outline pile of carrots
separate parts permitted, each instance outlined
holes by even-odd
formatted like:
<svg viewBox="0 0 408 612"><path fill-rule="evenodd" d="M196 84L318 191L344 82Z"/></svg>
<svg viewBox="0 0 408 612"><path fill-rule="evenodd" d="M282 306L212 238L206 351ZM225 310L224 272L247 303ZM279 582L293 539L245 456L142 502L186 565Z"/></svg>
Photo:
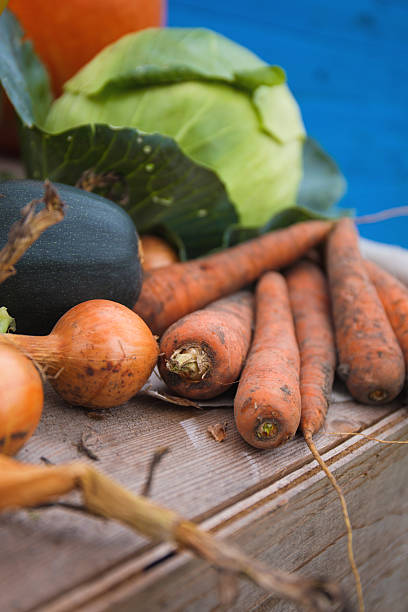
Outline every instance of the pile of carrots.
<svg viewBox="0 0 408 612"><path fill-rule="evenodd" d="M358 248L358 235L352 220L346 218L337 222L317 221L302 222L196 260L174 263L174 253L169 253L171 264L164 265L164 255L155 263L147 255L142 291L133 311L115 302L93 300L78 305L66 313L46 338L0 333L0 354L15 355L11 348L19 348L24 353L21 368L16 361L14 393L1 404L0 451L14 454L31 435L41 415L42 395L38 390L35 410L20 398L26 383L39 389L39 373L25 363L29 357L68 403L95 408L113 407L125 402L142 388L157 362L161 376L174 394L195 399L206 399L219 395L238 382L234 405L236 426L243 438L253 446L265 449L276 447L294 436L299 427L308 441L324 424L336 368L354 398L364 403L383 404L396 398L404 387L408 365L408 289L373 263L363 260ZM153 334L161 335L159 348ZM143 245L147 254L150 240ZM315 257L308 257L312 249Z"/></svg>
<svg viewBox="0 0 408 612"><path fill-rule="evenodd" d="M357 231L352 219L344 218L338 222L312 221L300 223L194 261L174 264L148 271L135 310L146 322L154 333L161 334L159 364L160 374L173 393L190 398L207 399L220 394L239 380L234 403L235 420L239 432L248 443L259 448L273 448L293 437L300 426L302 433L309 439L323 426L336 369L345 382L352 397L366 404L383 404L396 398L404 387L408 365L408 290L398 281L374 264L363 260L359 250ZM319 264L306 257L311 248L320 245ZM254 296L246 287L257 280Z"/></svg>

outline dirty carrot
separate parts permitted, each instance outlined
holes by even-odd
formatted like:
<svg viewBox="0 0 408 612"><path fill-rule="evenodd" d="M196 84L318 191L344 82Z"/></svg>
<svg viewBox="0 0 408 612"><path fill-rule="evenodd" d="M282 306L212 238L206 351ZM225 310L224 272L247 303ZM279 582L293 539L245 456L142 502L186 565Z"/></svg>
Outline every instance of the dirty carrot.
<svg viewBox="0 0 408 612"><path fill-rule="evenodd" d="M259 281L256 290L256 319L254 337L240 380L234 403L234 415L237 428L242 437L253 446L266 449L275 447L294 436L300 422L301 406L299 383L299 374L300 360L286 282L278 272L268 272Z"/></svg>
<svg viewBox="0 0 408 612"><path fill-rule="evenodd" d="M201 308L213 301L239 290L255 280L265 271L279 268L291 264L312 247L322 241L330 231L333 223L322 221L308 221L292 225L287 228L268 233L252 240L196 260L175 264L146 273L140 296L134 308L135 312L141 316L155 334L162 334L168 326L185 315Z"/></svg>
<svg viewBox="0 0 408 612"><path fill-rule="evenodd" d="M2 374L0 384L0 452L9 455L14 455L32 435L36 428L41 417L43 405L43 387L39 373L31 361L19 350L13 346L6 344L0 344L0 370Z"/></svg>
<svg viewBox="0 0 408 612"><path fill-rule="evenodd" d="M203 309L188 314L170 326L163 335L160 342L159 371L166 384L173 392L186 397L197 399L205 399L215 397L228 389L238 378L244 363L251 341L253 321L253 294L248 291L241 291L212 303Z"/></svg>
<svg viewBox="0 0 408 612"><path fill-rule="evenodd" d="M373 262L366 260L365 266L376 289L398 341L402 350L404 356L407 372L408 370L408 288L392 275L384 270Z"/></svg>
<svg viewBox="0 0 408 612"><path fill-rule="evenodd" d="M300 384L302 402L301 427L303 433L313 435L322 427L326 414L333 383L336 363L336 352L334 334L331 318L328 287L324 274L318 266L308 261L301 261L287 271L286 277L301 359Z"/></svg>
<svg viewBox="0 0 408 612"><path fill-rule="evenodd" d="M156 364L158 353L157 343L147 326L133 311L118 303L107 300L98 299L84 302L70 309L57 323L50 334L46 336L31 336L12 334L0 334L0 343L7 343L16 346L43 368L55 390L68 402L75 405L98 408L117 406L131 398L146 382Z"/></svg>
<svg viewBox="0 0 408 612"><path fill-rule="evenodd" d="M301 430L312 454L326 475L339 497L347 530L348 542L348 556L356 584L360 612L364 611L364 603L360 578L354 556L352 542L352 529L345 497L337 481L322 458L312 438L323 425L328 408L334 378L336 363L336 351L334 333L331 317L328 285L324 274L319 267L308 261L301 261L287 271L286 276L300 354Z"/></svg>
<svg viewBox="0 0 408 612"><path fill-rule="evenodd" d="M371 404L382 404L390 401L398 395L404 383L405 373L404 359L396 338L374 287L367 274L358 244L358 236L353 220L344 218L336 224L327 241L327 266L337 347L340 361L338 372L344 380L351 395L360 402Z"/></svg>
<svg viewBox="0 0 408 612"><path fill-rule="evenodd" d="M262 563L247 556L237 547L216 537L174 511L156 503L146 497L134 494L92 467L81 463L46 467L25 464L0 456L0 510L55 504L54 499L75 489L80 489L83 500L83 510L91 515L116 520L147 537L159 542L166 541L205 560L217 569L248 579L266 591L316 612L324 612L336 605L336 609L345 610L344 596L337 584L325 579L319 580L272 569Z"/></svg>

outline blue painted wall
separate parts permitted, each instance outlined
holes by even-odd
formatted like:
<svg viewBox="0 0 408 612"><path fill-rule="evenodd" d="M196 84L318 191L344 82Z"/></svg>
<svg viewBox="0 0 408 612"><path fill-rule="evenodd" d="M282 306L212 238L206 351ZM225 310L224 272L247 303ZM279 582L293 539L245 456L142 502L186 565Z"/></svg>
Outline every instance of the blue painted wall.
<svg viewBox="0 0 408 612"><path fill-rule="evenodd" d="M342 201L344 206L356 209L358 216L401 205L408 205L408 0L309 0L288 0L281 2L262 0L223 2L219 0L168 0L168 26L199 26L211 28L248 47L265 60L283 66L287 73L289 84L300 105L308 133L317 139L339 164L348 182L348 191ZM360 225L362 236L408 247L408 216L371 225Z"/></svg>

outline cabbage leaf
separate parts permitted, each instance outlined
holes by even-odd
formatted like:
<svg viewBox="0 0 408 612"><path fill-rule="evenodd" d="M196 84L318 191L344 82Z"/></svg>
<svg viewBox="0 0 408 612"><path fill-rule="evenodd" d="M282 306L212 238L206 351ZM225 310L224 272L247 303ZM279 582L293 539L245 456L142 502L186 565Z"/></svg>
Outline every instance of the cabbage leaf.
<svg viewBox="0 0 408 612"><path fill-rule="evenodd" d="M101 179L94 189L125 206L140 232L157 231L170 237L186 257L194 257L226 244L266 230L277 223L282 225L304 218L333 216L339 213L334 206L344 191L344 180L335 163L316 143L306 137L298 106L286 84L284 71L280 67L268 65L246 49L213 32L200 29L151 29L126 36L105 49L66 84L64 94L51 104L47 75L28 41L22 42L22 33L15 19L6 10L0 18L0 79L22 122L22 151L28 176L76 184L90 172ZM114 188L101 187L106 177L117 180Z"/></svg>

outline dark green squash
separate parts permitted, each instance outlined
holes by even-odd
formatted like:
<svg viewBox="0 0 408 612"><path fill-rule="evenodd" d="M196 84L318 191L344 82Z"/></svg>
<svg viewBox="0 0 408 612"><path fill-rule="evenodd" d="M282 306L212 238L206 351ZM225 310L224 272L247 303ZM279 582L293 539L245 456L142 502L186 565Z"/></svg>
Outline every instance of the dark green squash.
<svg viewBox="0 0 408 612"><path fill-rule="evenodd" d="M16 264L17 273L0 285L0 306L6 306L9 312L16 320L18 333L47 334L60 317L71 307L86 300L98 298L114 300L132 308L137 299L141 288L142 269L139 259L139 239L134 225L127 213L117 205L104 198L70 186L53 183L66 206L65 217L63 221L45 231ZM0 250L6 243L10 227L19 218L22 207L33 199L43 197L44 187L41 181L15 180L0 183Z"/></svg>

